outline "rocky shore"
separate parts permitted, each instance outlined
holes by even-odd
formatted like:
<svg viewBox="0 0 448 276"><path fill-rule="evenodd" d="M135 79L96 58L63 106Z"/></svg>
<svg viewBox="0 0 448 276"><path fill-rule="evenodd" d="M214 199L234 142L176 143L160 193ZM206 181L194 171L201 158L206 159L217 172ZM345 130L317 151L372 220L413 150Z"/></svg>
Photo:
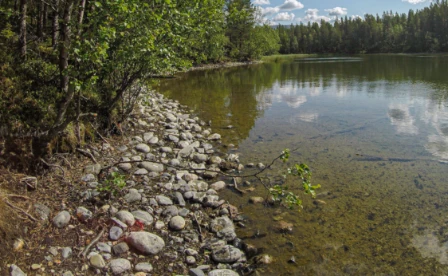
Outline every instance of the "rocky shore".
<svg viewBox="0 0 448 276"><path fill-rule="evenodd" d="M34 204L34 214L51 234L60 237L59 244L52 243L50 247L42 244L39 250L42 254L43 260L25 264L9 265L10 276L29 275L193 275L225 276L240 275L247 265L246 251L255 250L236 237L235 229L237 224L243 225L243 218L236 207L220 198L218 191L226 188L231 179L218 179L221 171L231 172L243 169L237 155L220 153L217 149L221 136L211 131L207 124L187 113L179 103L165 98L161 94L149 93L144 97L127 123L132 132L120 144L104 142L91 147L85 154L91 157L91 164L85 165L75 184L70 189L71 198L62 201L58 210L39 202ZM15 246L20 251L20 239Z"/></svg>

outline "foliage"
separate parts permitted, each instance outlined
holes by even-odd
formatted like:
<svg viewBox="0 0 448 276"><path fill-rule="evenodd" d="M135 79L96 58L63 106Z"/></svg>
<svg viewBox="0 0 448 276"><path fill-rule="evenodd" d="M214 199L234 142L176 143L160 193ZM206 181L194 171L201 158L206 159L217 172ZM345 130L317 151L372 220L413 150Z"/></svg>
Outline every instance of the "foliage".
<svg viewBox="0 0 448 276"><path fill-rule="evenodd" d="M97 191L107 193L107 194L115 196L120 193L122 189L126 186L125 177L124 175L117 172L112 172L105 181L97 186Z"/></svg>
<svg viewBox="0 0 448 276"><path fill-rule="evenodd" d="M416 11L410 10L407 15L389 12L384 12L381 16L366 14L363 19L346 17L337 19L333 24L324 21L297 25L285 26L279 25L277 29L280 37L281 45L280 53L284 54L299 53L395 53L444 52L448 52L448 23L446 19L448 15L448 0L437 1L431 3L429 7Z"/></svg>
<svg viewBox="0 0 448 276"><path fill-rule="evenodd" d="M291 209L296 208L302 208L302 202L298 196L292 192L288 191L289 187L281 185L275 185L269 188L269 193L271 197L272 201L279 203ZM316 195L316 189L318 189L322 186L318 185L311 185L311 178L312 174L309 168L306 164L296 164L287 170L289 176L293 176L299 178L303 188L305 194L310 194L314 198ZM280 158L283 162L289 161L290 153L289 149L286 149L281 153Z"/></svg>
<svg viewBox="0 0 448 276"><path fill-rule="evenodd" d="M255 10L249 0L159 0L155 1L127 0L76 1L72 0L31 1L27 0L16 1L6 0L0 2L0 88L2 92L0 99L0 135L33 138L33 152L36 156L43 155L51 140L62 134L69 125L75 126L76 137L82 137L79 125L93 123L105 130L109 130L124 121L148 80L184 70L195 64L236 60L251 60L277 51L279 47L278 33L267 26L255 25ZM78 146L83 142L77 141Z"/></svg>

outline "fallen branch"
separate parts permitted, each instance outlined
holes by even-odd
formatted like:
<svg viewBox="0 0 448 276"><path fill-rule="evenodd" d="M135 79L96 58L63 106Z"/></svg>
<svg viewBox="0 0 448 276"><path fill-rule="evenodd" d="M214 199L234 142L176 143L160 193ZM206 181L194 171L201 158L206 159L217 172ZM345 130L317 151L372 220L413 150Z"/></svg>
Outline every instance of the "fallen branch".
<svg viewBox="0 0 448 276"><path fill-rule="evenodd" d="M87 245L83 251L78 254L78 257L83 256L81 257L85 258L87 253L93 245L95 245L103 235L106 229L106 227L103 227L102 231Z"/></svg>
<svg viewBox="0 0 448 276"><path fill-rule="evenodd" d="M12 194L7 194L8 197L21 198L27 200L31 200L31 198L25 196Z"/></svg>
<svg viewBox="0 0 448 276"><path fill-rule="evenodd" d="M77 148L76 150L85 156L91 159L94 163L98 164L97 160L95 158L90 152Z"/></svg>
<svg viewBox="0 0 448 276"><path fill-rule="evenodd" d="M203 239L203 236L201 227L199 222L197 218L195 213L193 213L193 217L198 227L198 231L200 235L200 240L202 243Z"/></svg>
<svg viewBox="0 0 448 276"><path fill-rule="evenodd" d="M245 194L246 192L238 188L237 181L236 182L236 177L233 177L234 187L234 189L242 194Z"/></svg>
<svg viewBox="0 0 448 276"><path fill-rule="evenodd" d="M63 178L65 178L65 171L61 166L54 164L47 163L44 159L40 158L41 163L42 162L49 167L53 167L57 168L61 170L63 175Z"/></svg>
<svg viewBox="0 0 448 276"><path fill-rule="evenodd" d="M95 131L98 136L105 142L109 144L110 144L107 139L105 139L93 125L91 122L90 124Z"/></svg>
<svg viewBox="0 0 448 276"><path fill-rule="evenodd" d="M37 222L38 220L28 213L22 209L10 203L9 201L5 200L4 202L10 207L21 212L27 216L28 218L34 222Z"/></svg>

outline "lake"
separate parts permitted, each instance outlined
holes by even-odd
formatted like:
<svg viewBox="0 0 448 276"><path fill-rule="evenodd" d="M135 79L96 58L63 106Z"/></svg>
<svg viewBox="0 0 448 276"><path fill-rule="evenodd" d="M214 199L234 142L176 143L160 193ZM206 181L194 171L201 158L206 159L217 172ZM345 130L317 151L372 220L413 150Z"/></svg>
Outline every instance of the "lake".
<svg viewBox="0 0 448 276"><path fill-rule="evenodd" d="M233 152L239 154L241 163L268 163L286 148L293 150L288 164L278 163L264 175L274 181L282 181L281 177L288 165L305 162L313 171L313 182L321 184L316 200L301 193L304 208L300 212L279 207L275 208L247 203L250 196L266 196L266 192L256 179L246 179L251 183L241 184L241 188L256 187L252 193L241 195L229 189L221 194L249 218L244 227L239 228L238 235L274 257L274 263L259 270L262 275L442 275L448 272L448 57L424 55L369 55L361 56L294 59L279 63L266 63L250 66L191 72L179 75L175 80L161 81L156 89L167 96L187 106L202 119L211 122L212 129L222 135L223 145L234 144ZM280 219L295 224L291 233L278 233L274 229ZM286 183L292 186L296 183L289 179ZM294 256L296 262L287 262Z"/></svg>

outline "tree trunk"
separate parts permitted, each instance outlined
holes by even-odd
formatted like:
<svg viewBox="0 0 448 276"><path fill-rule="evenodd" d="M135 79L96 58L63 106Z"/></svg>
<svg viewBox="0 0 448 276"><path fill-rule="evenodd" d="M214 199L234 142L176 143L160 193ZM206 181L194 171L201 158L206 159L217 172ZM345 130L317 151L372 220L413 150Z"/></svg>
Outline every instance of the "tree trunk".
<svg viewBox="0 0 448 276"><path fill-rule="evenodd" d="M38 5L38 15L37 30L37 34L36 34L39 40L42 40L43 38L44 19L44 8L45 4L42 0Z"/></svg>
<svg viewBox="0 0 448 276"><path fill-rule="evenodd" d="M26 38L27 40L27 26L26 22L27 12L27 0L20 0L20 18L19 27L20 25L19 34L19 47L20 55L22 59L26 59L27 45Z"/></svg>
<svg viewBox="0 0 448 276"><path fill-rule="evenodd" d="M60 82L60 89L62 93L65 97L63 101L59 107L58 114L55 123L56 124L52 127L58 130L63 124L66 114L68 108L73 98L74 94L74 89L69 89L69 76L67 70L68 69L69 51L71 39L71 29L70 25L71 17L73 6L73 0L68 0L65 5L63 19L63 25L61 30L62 42L60 43L59 54L59 60Z"/></svg>
<svg viewBox="0 0 448 276"><path fill-rule="evenodd" d="M52 30L52 47L55 48L58 40L59 32L59 0L54 0L55 8L54 13L53 11Z"/></svg>
<svg viewBox="0 0 448 276"><path fill-rule="evenodd" d="M79 8L78 21L78 36L80 36L82 32L82 26L84 15L86 3L86 0L81 0L81 4Z"/></svg>

